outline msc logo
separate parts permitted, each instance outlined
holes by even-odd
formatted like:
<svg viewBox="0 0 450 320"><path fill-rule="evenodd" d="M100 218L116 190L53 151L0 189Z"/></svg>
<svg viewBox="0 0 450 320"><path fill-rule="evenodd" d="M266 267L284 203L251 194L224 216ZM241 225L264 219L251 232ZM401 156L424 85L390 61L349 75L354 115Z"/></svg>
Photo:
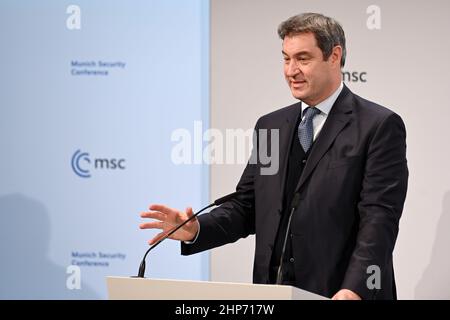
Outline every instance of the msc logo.
<svg viewBox="0 0 450 320"><path fill-rule="evenodd" d="M359 82L366 83L367 81L367 72L363 71L364 72L352 71L343 71L342 73L343 81L346 82Z"/></svg>
<svg viewBox="0 0 450 320"><path fill-rule="evenodd" d="M85 169L83 168L84 166L89 167L91 163L91 161L89 157L89 153L83 152L79 150L77 150L72 157L72 159L71 163L73 171L79 176L84 178L88 178L92 176L91 175L89 169ZM89 164L88 165L84 164L82 166L82 159L85 163Z"/></svg>
<svg viewBox="0 0 450 320"><path fill-rule="evenodd" d="M114 170L118 169L123 170L125 169L125 159L107 158L95 158L91 161L90 155L86 152L82 152L81 150L77 150L73 155L71 161L71 165L74 172L79 176L83 178L91 178L91 170Z"/></svg>

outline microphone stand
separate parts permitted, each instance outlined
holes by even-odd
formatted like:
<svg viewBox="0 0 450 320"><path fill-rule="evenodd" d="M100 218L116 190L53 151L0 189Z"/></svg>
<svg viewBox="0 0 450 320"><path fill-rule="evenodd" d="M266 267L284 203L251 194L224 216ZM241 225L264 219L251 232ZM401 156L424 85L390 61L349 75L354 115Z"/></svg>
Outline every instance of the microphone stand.
<svg viewBox="0 0 450 320"><path fill-rule="evenodd" d="M279 265L277 272L277 277L276 284L282 284L283 277L282 274L282 267L284 259L285 252L287 244L289 232L290 232L290 227L293 214L299 202L300 198L299 194L297 193L296 193L293 198L292 203L292 208L289 217L286 232L282 250L282 252Z"/></svg>

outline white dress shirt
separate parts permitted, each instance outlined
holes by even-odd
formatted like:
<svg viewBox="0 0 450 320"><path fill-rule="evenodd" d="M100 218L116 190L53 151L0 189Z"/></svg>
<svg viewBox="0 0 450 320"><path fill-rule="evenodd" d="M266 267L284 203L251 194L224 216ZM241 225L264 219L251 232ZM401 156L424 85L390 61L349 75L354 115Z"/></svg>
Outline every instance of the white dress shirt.
<svg viewBox="0 0 450 320"><path fill-rule="evenodd" d="M314 132L313 141L314 141L320 132L331 110L331 109L343 88L343 83L342 81L337 90L330 96L326 99L315 106L321 112L313 118L313 134ZM302 112L309 106L302 101ZM301 119L304 120L304 114Z"/></svg>

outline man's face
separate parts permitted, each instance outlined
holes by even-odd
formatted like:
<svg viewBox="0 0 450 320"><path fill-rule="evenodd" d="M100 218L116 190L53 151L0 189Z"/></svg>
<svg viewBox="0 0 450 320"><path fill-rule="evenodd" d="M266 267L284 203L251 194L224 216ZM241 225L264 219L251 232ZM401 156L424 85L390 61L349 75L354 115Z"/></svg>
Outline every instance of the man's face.
<svg viewBox="0 0 450 320"><path fill-rule="evenodd" d="M340 48L334 51L327 61L324 61L322 51L317 45L317 41L312 33L303 33L290 36L286 36L283 41L284 74L290 88L293 96L309 105L316 105L332 94L335 89L336 84L341 80L336 78L341 74L336 72L336 68L340 69Z"/></svg>

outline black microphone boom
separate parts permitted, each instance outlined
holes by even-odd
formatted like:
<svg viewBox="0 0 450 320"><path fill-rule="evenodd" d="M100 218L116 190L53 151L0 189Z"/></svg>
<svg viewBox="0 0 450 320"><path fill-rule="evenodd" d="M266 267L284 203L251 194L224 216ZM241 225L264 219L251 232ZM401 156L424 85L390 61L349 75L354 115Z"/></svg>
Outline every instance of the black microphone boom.
<svg viewBox="0 0 450 320"><path fill-rule="evenodd" d="M232 199L237 196L238 192L234 192L215 200L214 203L214 205L218 206Z"/></svg>
<svg viewBox="0 0 450 320"><path fill-rule="evenodd" d="M192 220L205 210L213 206L218 206L230 200L235 197L238 193L239 192L234 192L225 196L215 200L214 202L203 208L199 211L190 217L182 223L176 227L166 235L150 247L146 252L141 262L138 273L138 278L144 278L145 271L146 265L145 261L147 256L149 252L157 246L163 241L169 237L178 230L190 221Z"/></svg>

